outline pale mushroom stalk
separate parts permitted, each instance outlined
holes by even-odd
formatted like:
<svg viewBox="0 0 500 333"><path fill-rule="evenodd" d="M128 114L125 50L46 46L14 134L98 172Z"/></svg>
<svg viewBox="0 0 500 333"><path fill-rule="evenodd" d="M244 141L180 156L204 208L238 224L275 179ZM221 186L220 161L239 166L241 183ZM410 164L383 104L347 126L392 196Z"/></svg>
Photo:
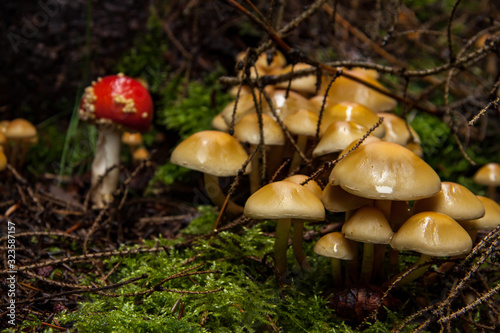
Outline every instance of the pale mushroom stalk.
<svg viewBox="0 0 500 333"><path fill-rule="evenodd" d="M291 219L281 219L277 221L277 226L275 235L274 252L274 258L276 266L279 276L281 276L286 272L287 268L287 252L289 236L291 225Z"/></svg>
<svg viewBox="0 0 500 333"><path fill-rule="evenodd" d="M333 281L335 286L341 286L343 282L342 279L342 271L341 260L336 258L331 258L331 264L332 272L331 270Z"/></svg>
<svg viewBox="0 0 500 333"><path fill-rule="evenodd" d="M204 173L205 192L213 203L219 207L223 207L223 205L226 199L226 195L225 195L220 187L217 176L211 175L207 173ZM231 214L238 215L243 214L243 207L235 203L229 199L226 207L226 211Z"/></svg>
<svg viewBox="0 0 500 333"><path fill-rule="evenodd" d="M374 244L370 243L364 243L363 246L363 254L361 270L360 275L360 280L364 282L369 282L371 278L372 274L374 257Z"/></svg>
<svg viewBox="0 0 500 333"><path fill-rule="evenodd" d="M119 171L118 167L120 162L121 134L119 130L114 126L106 126L98 125L98 137L95 156L92 164L91 193L92 200L97 207L103 207L104 205L112 200L113 191L116 190L119 178Z"/></svg>
<svg viewBox="0 0 500 333"><path fill-rule="evenodd" d="M398 282L397 286L400 287L414 281L422 276L426 273L430 265L424 265L432 261L432 257L422 253L418 260L415 264L411 266L412 271L406 275ZM395 276L389 281L389 285L392 285L400 276L405 274L404 271L403 273Z"/></svg>
<svg viewBox="0 0 500 333"><path fill-rule="evenodd" d="M293 228L292 245L293 251L296 259L299 264L302 268L309 271L311 267L307 259L305 252L303 248L303 236L304 222L296 219L292 219Z"/></svg>
<svg viewBox="0 0 500 333"><path fill-rule="evenodd" d="M302 159L298 151L295 151L293 157L292 161L290 165L290 169L289 170L293 172L295 170L299 168L301 163ZM297 141L297 145L300 150L301 151L305 153L305 150L307 145L307 141L308 139L306 135L298 135Z"/></svg>

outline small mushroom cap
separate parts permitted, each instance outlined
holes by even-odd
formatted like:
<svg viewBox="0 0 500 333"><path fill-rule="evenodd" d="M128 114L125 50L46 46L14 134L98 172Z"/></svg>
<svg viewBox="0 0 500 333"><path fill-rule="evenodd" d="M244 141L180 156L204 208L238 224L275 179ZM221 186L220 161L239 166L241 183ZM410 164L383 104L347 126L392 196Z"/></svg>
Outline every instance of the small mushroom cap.
<svg viewBox="0 0 500 333"><path fill-rule="evenodd" d="M379 120L378 115L368 108L360 104L353 102L341 102L327 107L324 111L321 127L321 133L324 133L325 129L335 121L352 121L368 129L375 125ZM379 126L373 131L373 135L380 138L384 136L385 132L384 126Z"/></svg>
<svg viewBox="0 0 500 333"><path fill-rule="evenodd" d="M319 119L317 114L309 110L301 109L294 113L289 115L284 119L284 123L287 128L292 134L310 136L315 136Z"/></svg>
<svg viewBox="0 0 500 333"><path fill-rule="evenodd" d="M309 100L300 94L293 91L289 91L287 96L286 90L276 90L270 93L270 97L276 114L280 119L284 120L288 116L302 109L310 110L313 111L313 107L309 101ZM265 105L263 102L263 111L273 117L274 117L267 103Z"/></svg>
<svg viewBox="0 0 500 333"><path fill-rule="evenodd" d="M260 143L260 133L258 115L257 113L250 113L241 118L241 120L234 126L234 135L237 140L241 142L247 142L256 145ZM263 131L264 143L267 145L285 145L285 136L281 128L276 121L266 114L262 114Z"/></svg>
<svg viewBox="0 0 500 333"><path fill-rule="evenodd" d="M321 188L316 181L312 180L311 180L306 183L307 184L301 185L303 186L307 189L314 193L318 198L320 198L322 194L322 192ZM284 179L284 181L290 181L300 185L309 178L308 176L299 174L298 174L291 176Z"/></svg>
<svg viewBox="0 0 500 333"><path fill-rule="evenodd" d="M184 167L220 177L236 176L248 158L248 156L241 144L233 137L226 133L218 131L201 131L190 136L180 143L173 151L171 157L171 162ZM250 168L248 164L247 171L248 173Z"/></svg>
<svg viewBox="0 0 500 333"><path fill-rule="evenodd" d="M330 103L337 103L343 101L350 101L365 105L375 112L389 111L395 108L397 104L396 100L395 100L353 80L348 79L343 76L339 76L332 85L329 91ZM344 70L345 74L346 72L383 90L387 90L377 80L372 71L357 68L350 70ZM326 88L329 81L325 79L323 83L323 92Z"/></svg>
<svg viewBox="0 0 500 333"><path fill-rule="evenodd" d="M324 235L318 240L314 246L313 251L317 254L326 257L334 258L344 260L352 260L356 257L357 251L356 243L344 237L343 233L337 232L333 232Z"/></svg>
<svg viewBox="0 0 500 333"><path fill-rule="evenodd" d="M391 113L378 113L377 115L384 118L382 125L385 129L385 135L383 138L384 141L391 142L404 146L408 143L411 137L410 128L404 120L396 115Z"/></svg>
<svg viewBox="0 0 500 333"><path fill-rule="evenodd" d="M8 120L3 120L1 121L0 122L0 132L4 134L5 134L7 128L10 123L10 121Z"/></svg>
<svg viewBox="0 0 500 333"><path fill-rule="evenodd" d="M359 139L365 135L368 129L352 121L334 121L325 130L322 137L313 151L313 157L322 156L328 154L342 151L354 141Z"/></svg>
<svg viewBox="0 0 500 333"><path fill-rule="evenodd" d="M384 214L378 208L371 206L364 206L356 211L342 227L342 232L346 238L363 243L384 244L389 244L394 234Z"/></svg>
<svg viewBox="0 0 500 333"><path fill-rule="evenodd" d="M290 82L290 89L297 91L306 95L313 95L316 91L317 76L314 73L309 75L293 79L291 82L287 81L280 82L276 84L277 88L287 89ZM276 75L280 75L288 73L292 71L292 65L289 65L273 72L270 74ZM293 68L294 72L306 69L310 69L314 67L304 63L297 63Z"/></svg>
<svg viewBox="0 0 500 333"><path fill-rule="evenodd" d="M37 131L34 125L30 122L22 118L18 118L11 121L6 128L5 135L8 140L28 140L33 138L37 136Z"/></svg>
<svg viewBox="0 0 500 333"><path fill-rule="evenodd" d="M142 139L142 135L138 132L131 132L125 131L122 135L122 142L127 145L134 147L141 145L143 141Z"/></svg>
<svg viewBox="0 0 500 333"><path fill-rule="evenodd" d="M335 212L345 212L357 209L367 205L371 205L373 202L373 200L362 197L356 196L344 190L339 186L335 186L330 184L327 184L322 193L321 200L328 211Z"/></svg>
<svg viewBox="0 0 500 333"><path fill-rule="evenodd" d="M88 122L122 126L128 129L144 132L150 129L153 116L153 104L152 99L148 91L141 83L134 79L121 74L107 76L99 79L90 86L86 88L80 105L79 114L81 119Z"/></svg>
<svg viewBox="0 0 500 333"><path fill-rule="evenodd" d="M256 108L254 103L253 94L247 94L245 95L240 95L239 99L231 102L226 106L222 109L221 115L228 126L232 123L233 115L234 112L234 118L235 124L244 116L249 113L255 112ZM264 98L262 96L262 102L264 106L266 102ZM260 94L256 93L257 101L259 101L259 95ZM234 109L236 104L236 110Z"/></svg>
<svg viewBox="0 0 500 333"><path fill-rule="evenodd" d="M286 65L286 59L280 51L276 50L275 51L270 53L266 51L260 54L256 62L256 66L263 70L264 71L268 72L273 69L276 68L280 68ZM271 56L271 61L269 61L269 56ZM244 53L243 51L243 55L244 57Z"/></svg>
<svg viewBox="0 0 500 333"><path fill-rule="evenodd" d="M229 127L224 120L223 116L222 118L222 113L219 113L212 119L211 126L216 130L224 132L228 132L230 128Z"/></svg>
<svg viewBox="0 0 500 333"><path fill-rule="evenodd" d="M500 223L500 206L493 200L489 198L481 196L476 196L482 203L485 209L485 213L483 217L476 219L465 221L459 222L461 226L468 230L491 230L496 228Z"/></svg>
<svg viewBox="0 0 500 333"><path fill-rule="evenodd" d="M500 186L500 164L496 163L488 163L479 169L474 176L474 181L479 184L489 186Z"/></svg>
<svg viewBox="0 0 500 333"><path fill-rule="evenodd" d="M464 254L470 252L472 245L472 241L468 233L454 220L450 217L444 214L435 212L421 212L408 219L394 235L390 244L395 250L409 250L432 256L455 256Z"/></svg>
<svg viewBox="0 0 500 333"><path fill-rule="evenodd" d="M133 156L133 160L135 161L139 161L148 160L150 157L150 155L147 149L143 147L140 147L134 151Z"/></svg>
<svg viewBox="0 0 500 333"><path fill-rule="evenodd" d="M278 181L264 186L249 197L244 208L244 215L251 218L258 219L284 219L288 218L323 221L325 215L325 211L323 205L313 192L298 184L288 181Z"/></svg>
<svg viewBox="0 0 500 333"><path fill-rule="evenodd" d="M414 214L425 211L431 211L443 213L458 221L477 219L485 215L485 208L479 199L469 190L465 187L459 184L451 182L441 182L441 190L434 196L416 201L413 208L413 212Z"/></svg>
<svg viewBox="0 0 500 333"><path fill-rule="evenodd" d="M333 169L330 175L330 184L339 185L348 192L355 195L373 199L398 200L404 201L421 199L437 194L441 188L441 183L438 175L429 165L416 155L402 146L392 143L380 141L361 145L337 164Z"/></svg>
<svg viewBox="0 0 500 333"><path fill-rule="evenodd" d="M311 103L313 107L313 111L318 115L324 102L325 95L317 95L310 98L309 97L309 102ZM328 96L326 97L327 99L325 104L325 108L329 106L330 105L329 102Z"/></svg>

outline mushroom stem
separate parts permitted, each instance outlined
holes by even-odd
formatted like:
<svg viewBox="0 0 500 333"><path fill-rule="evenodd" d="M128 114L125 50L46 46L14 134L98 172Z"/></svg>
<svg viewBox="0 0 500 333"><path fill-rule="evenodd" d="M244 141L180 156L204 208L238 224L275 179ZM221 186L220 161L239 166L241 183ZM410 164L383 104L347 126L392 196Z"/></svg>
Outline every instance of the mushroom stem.
<svg viewBox="0 0 500 333"><path fill-rule="evenodd" d="M296 151L295 150L294 155L289 169L292 174L295 170L299 168L301 163L301 159L300 154ZM307 145L307 139L308 139L306 135L298 135L297 141L297 145L299 149L304 153Z"/></svg>
<svg viewBox="0 0 500 333"><path fill-rule="evenodd" d="M218 177L205 173L204 172L205 191L208 196L213 203L222 209L226 196L221 189L218 181ZM226 211L231 214L236 215L241 215L243 212L243 207L236 204L231 200L228 200Z"/></svg>
<svg viewBox="0 0 500 333"><path fill-rule="evenodd" d="M497 195L496 186L490 186L492 185L488 186L487 195L489 198L495 201L497 201Z"/></svg>
<svg viewBox="0 0 500 333"><path fill-rule="evenodd" d="M372 243L364 243L363 248L363 255L361 271L360 276L360 280L363 282L369 282L371 278L373 268L374 252L374 244Z"/></svg>
<svg viewBox="0 0 500 333"><path fill-rule="evenodd" d="M117 128L113 128L101 126L98 126L98 137L95 156L92 164L91 193L92 200L96 208L103 208L108 203L112 201L112 196L117 187L119 176L119 172L118 168L119 162L121 142L120 132Z"/></svg>
<svg viewBox="0 0 500 333"><path fill-rule="evenodd" d="M432 260L431 256L423 254L422 253L420 257L418 260L412 267L412 268L417 267L421 265L423 265L423 266L416 269L412 271L407 275L402 278L398 283L397 287L400 287L409 283L417 279L423 275L428 270L429 266L430 265L425 265L424 264L429 262ZM401 274L400 274L391 279L390 284L393 284Z"/></svg>
<svg viewBox="0 0 500 333"><path fill-rule="evenodd" d="M278 219L275 236L274 253L274 258L277 272L281 278L285 273L287 269L287 251L288 245L289 235L291 224L291 219Z"/></svg>
<svg viewBox="0 0 500 333"><path fill-rule="evenodd" d="M342 273L341 260L336 258L331 258L332 271L332 275L335 288L336 287L338 287L342 285Z"/></svg>
<svg viewBox="0 0 500 333"><path fill-rule="evenodd" d="M292 246L294 253L296 259L302 269L306 270L310 270L311 268L303 248L303 236L304 222L300 221L301 220L292 219L293 227Z"/></svg>
<svg viewBox="0 0 500 333"><path fill-rule="evenodd" d="M16 140L11 140L13 141L13 145L11 150L10 151L10 155L8 159L9 164L10 164L15 168L17 168L17 159L19 156L19 151L21 148L21 140Z"/></svg>
<svg viewBox="0 0 500 333"><path fill-rule="evenodd" d="M259 152L256 152L253 157L251 162L252 168L252 169L249 176L250 182L250 193L252 194L256 192L260 187L262 177L262 173L260 159L261 157ZM251 152L254 153L258 146L252 144L251 147ZM262 148L262 153L265 155L266 153L266 149L265 146L263 150ZM265 156L262 156L262 159L264 162Z"/></svg>

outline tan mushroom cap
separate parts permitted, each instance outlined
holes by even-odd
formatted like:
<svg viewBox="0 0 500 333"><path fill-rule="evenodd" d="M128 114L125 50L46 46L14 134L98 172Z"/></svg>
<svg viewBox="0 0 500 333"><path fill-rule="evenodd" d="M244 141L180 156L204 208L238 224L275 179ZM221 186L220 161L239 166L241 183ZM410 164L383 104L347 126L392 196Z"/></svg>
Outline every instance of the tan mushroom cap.
<svg viewBox="0 0 500 333"><path fill-rule="evenodd" d="M500 186L500 164L496 163L488 163L479 169L474 176L474 181L479 184L489 186Z"/></svg>
<svg viewBox="0 0 500 333"><path fill-rule="evenodd" d="M313 192L309 191L305 187L289 181L279 181L266 185L250 196L247 201L244 208L244 215L251 218L258 219L284 219L289 218L311 220L323 220L325 216L325 211L323 205Z"/></svg>
<svg viewBox="0 0 500 333"><path fill-rule="evenodd" d="M171 157L171 162L184 167L220 177L235 176L241 168L248 158L248 156L241 144L233 137L226 133L218 131L201 131L190 136L180 143L173 151ZM249 172L250 167L248 166L246 171Z"/></svg>
<svg viewBox="0 0 500 333"><path fill-rule="evenodd" d="M288 92L288 97L286 90L276 90L270 93L270 97L275 111L278 117L283 120L288 116L302 109L313 110L313 108L309 100L297 92L291 91ZM270 109L268 104L263 105L263 111L273 117L274 117Z"/></svg>
<svg viewBox="0 0 500 333"><path fill-rule="evenodd" d="M418 200L414 203L413 212L414 214L426 211L430 211L439 212L448 215L456 221L460 221L477 219L485 215L485 208L479 199L469 190L465 187L459 184L451 182L441 182L441 190L434 196Z"/></svg>
<svg viewBox="0 0 500 333"><path fill-rule="evenodd" d="M133 160L137 162L145 160L148 160L150 157L150 155L147 149L143 147L140 147L136 149L133 154Z"/></svg>
<svg viewBox="0 0 500 333"><path fill-rule="evenodd" d="M137 132L131 132L125 131L122 135L122 143L126 144L127 145L135 147L141 145L143 141L141 133Z"/></svg>
<svg viewBox="0 0 500 333"><path fill-rule="evenodd" d="M370 109L360 104L353 102L341 102L327 107L324 111L321 127L322 132L335 121L352 121L366 128L370 128L376 124L379 120L379 117ZM385 130L383 126L379 126L373 131L373 135L380 137L384 137Z"/></svg>
<svg viewBox="0 0 500 333"><path fill-rule="evenodd" d="M396 100L391 98L355 81L348 79L343 76L339 76L335 81L330 88L329 93L330 101L332 104L344 101L352 101L366 106L375 112L389 111L395 108L397 104ZM377 80L373 72L373 71L356 68L351 70L344 70L345 73L348 73L365 81L383 90L388 91ZM325 79L323 82L323 91L325 91L329 80Z"/></svg>
<svg viewBox="0 0 500 333"><path fill-rule="evenodd" d="M235 125L244 115L257 111L254 102L253 95L251 94L240 95L238 100L233 101L223 108L221 115L228 126L232 123L233 114L234 112ZM257 102L259 102L259 94L256 92ZM262 103L265 104L265 100L262 96ZM236 112L234 109L236 104Z"/></svg>
<svg viewBox="0 0 500 333"><path fill-rule="evenodd" d="M247 142L256 145L260 143L260 133L258 117L257 113L250 113L241 118L241 120L234 126L234 135L237 140L241 142ZM263 131L264 143L267 145L284 145L285 141L285 137L283 131L276 121L266 114L262 114Z"/></svg>
<svg viewBox="0 0 500 333"><path fill-rule="evenodd" d="M313 151L313 157L322 156L328 154L342 151L354 141L358 140L365 135L368 129L352 121L334 121L325 130L322 137Z"/></svg>
<svg viewBox="0 0 500 333"><path fill-rule="evenodd" d="M321 198L322 194L322 190L321 188L316 181L312 180L311 180L306 183L307 184L301 185L303 186L307 189L312 192L319 198ZM299 174L298 174L291 176L284 179L284 181L288 181L293 182L300 185L309 178L308 176Z"/></svg>
<svg viewBox="0 0 500 333"><path fill-rule="evenodd" d="M365 138L361 144L362 145L364 145L375 142L379 142L383 141L379 138L374 136L369 136ZM341 156L346 154L358 144L359 140L360 139L356 140L355 140L348 145L339 155Z"/></svg>
<svg viewBox="0 0 500 333"><path fill-rule="evenodd" d="M296 135L315 136L319 119L317 114L309 110L301 109L294 113L289 115L284 119L284 123L287 128L291 133Z"/></svg>
<svg viewBox="0 0 500 333"><path fill-rule="evenodd" d="M356 211L344 224L342 228L342 232L346 238L363 243L382 244L389 244L394 234L384 214L378 208L371 206L364 206Z"/></svg>
<svg viewBox="0 0 500 333"><path fill-rule="evenodd" d="M314 94L316 91L317 76L314 73L307 76L296 78L290 82L289 81L285 81L277 83L275 87L286 89L290 83L290 89L299 92L303 94L310 95ZM276 75L280 75L288 73L292 71L292 65L289 65L283 68L274 71L270 74ZM293 68L294 72L306 69L310 69L314 67L304 63L297 63Z"/></svg>
<svg viewBox="0 0 500 333"><path fill-rule="evenodd" d="M493 200L489 198L481 196L476 196L482 203L485 209L485 213L483 217L476 219L465 221L459 222L462 227L468 230L491 230L495 228L500 225L500 206Z"/></svg>
<svg viewBox="0 0 500 333"><path fill-rule="evenodd" d="M361 145L337 164L333 169L330 175L330 184L339 185L348 192L355 195L373 199L396 200L406 201L411 200L416 200L432 196L438 193L441 188L441 183L438 175L429 165L416 155L402 146L392 143L380 141Z"/></svg>
<svg viewBox="0 0 500 333"><path fill-rule="evenodd" d="M266 72L268 72L275 68L280 68L285 66L286 64L286 59L280 51L276 50L270 54L272 59L270 63L268 57L268 52L264 52L260 54L256 62L256 66L260 69ZM244 57L244 53L243 51L243 55Z"/></svg>
<svg viewBox="0 0 500 333"><path fill-rule="evenodd" d="M382 125L385 129L385 134L383 138L384 141L391 142L404 146L408 143L411 137L410 128L405 121L405 120L394 114L390 113L378 113L377 115L384 118Z"/></svg>
<svg viewBox="0 0 500 333"><path fill-rule="evenodd" d="M34 138L37 134L37 131L34 125L30 122L22 118L18 118L11 121L7 127L5 132L5 136L10 140L25 140Z"/></svg>
<svg viewBox="0 0 500 333"><path fill-rule="evenodd" d="M373 200L367 198L356 196L345 191L340 186L336 186L329 184L327 184L323 191L321 196L321 200L328 211L335 212L345 212L357 209L364 206L373 204Z"/></svg>
<svg viewBox="0 0 500 333"><path fill-rule="evenodd" d="M216 130L224 132L228 132L230 128L229 127L224 120L223 116L222 118L222 113L219 113L212 119L211 126Z"/></svg>
<svg viewBox="0 0 500 333"><path fill-rule="evenodd" d="M0 122L0 132L4 134L5 134L7 128L10 123L10 121L8 120L3 120L1 121Z"/></svg>
<svg viewBox="0 0 500 333"><path fill-rule="evenodd" d="M356 243L344 237L343 233L337 232L333 232L324 235L317 241L312 250L317 254L326 257L334 258L344 260L352 260L356 257L357 251Z"/></svg>
<svg viewBox="0 0 500 333"><path fill-rule="evenodd" d="M454 220L450 217L444 214L435 212L421 212L408 219L394 235L390 244L395 249L400 250L409 250L432 256L455 256L464 254L470 252L472 245L472 241L468 233Z"/></svg>
<svg viewBox="0 0 500 333"><path fill-rule="evenodd" d="M310 102L313 108L313 110L311 110L317 114L319 114L320 111L324 101L325 96L323 95L317 95L310 98L309 97L309 102ZM329 102L328 95L327 98L325 105L325 108L329 106L330 105Z"/></svg>

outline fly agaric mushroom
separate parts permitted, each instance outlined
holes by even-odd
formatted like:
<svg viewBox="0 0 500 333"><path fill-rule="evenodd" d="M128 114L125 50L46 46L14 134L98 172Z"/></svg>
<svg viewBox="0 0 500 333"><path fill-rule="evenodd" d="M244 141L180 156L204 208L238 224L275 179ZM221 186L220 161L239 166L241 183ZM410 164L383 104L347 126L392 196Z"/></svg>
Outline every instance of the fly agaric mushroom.
<svg viewBox="0 0 500 333"><path fill-rule="evenodd" d="M151 96L145 87L138 81L121 73L101 78L85 89L79 112L80 119L96 125L99 135L97 142L96 153L92 166L91 191L92 200L96 208L101 208L112 199L112 194L117 187L119 172L116 168L119 164L121 137L121 132L125 129L136 131L147 131L150 127L153 115L153 104Z"/></svg>

